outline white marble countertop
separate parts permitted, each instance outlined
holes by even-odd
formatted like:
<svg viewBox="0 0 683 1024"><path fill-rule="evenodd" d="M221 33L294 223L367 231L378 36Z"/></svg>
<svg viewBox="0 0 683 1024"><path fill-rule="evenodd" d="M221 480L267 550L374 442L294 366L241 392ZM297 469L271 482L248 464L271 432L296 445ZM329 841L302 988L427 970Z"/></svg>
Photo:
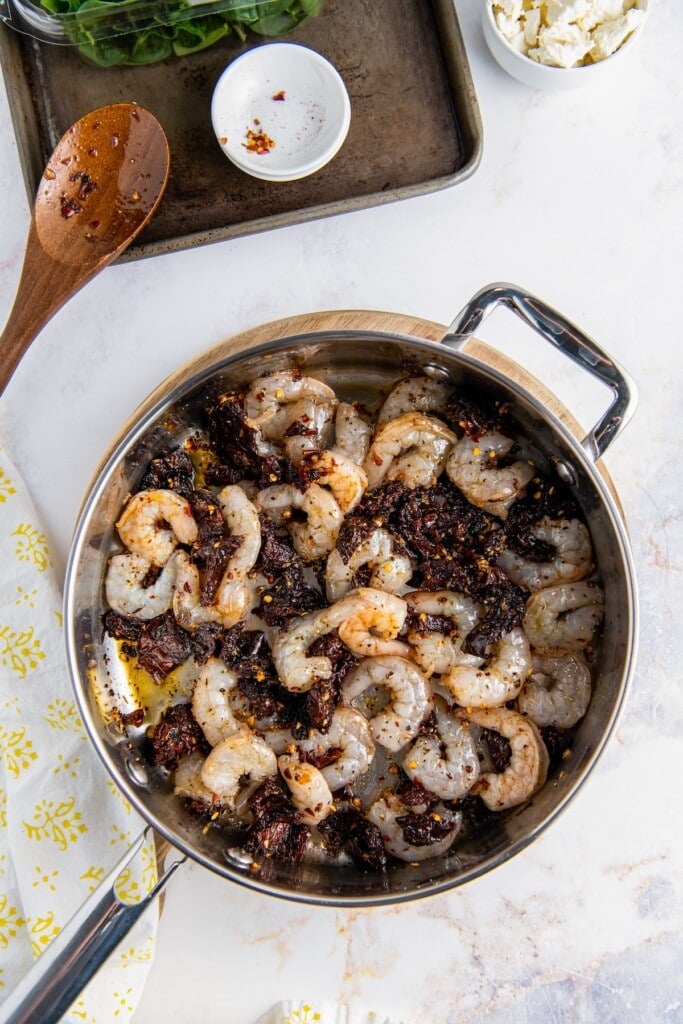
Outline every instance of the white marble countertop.
<svg viewBox="0 0 683 1024"><path fill-rule="evenodd" d="M676 0L652 0L649 24L632 60L587 91L555 95L532 91L504 75L485 49L476 0L456 0L484 123L484 159L473 177L447 191L378 208L109 269L70 302L48 325L28 353L0 402L0 431L38 506L61 572L78 506L94 467L121 423L155 385L186 359L233 333L281 316L323 309L360 308L407 312L446 323L482 284L509 279L540 295L586 329L631 372L639 387L640 405L634 421L609 452L607 463L624 504L640 586L641 630L638 664L624 715L606 753L577 800L530 849L493 873L450 894L395 908L355 911L306 908L251 893L188 864L170 884L160 924L155 961L135 1019L137 1023L251 1024L277 1000L302 994L336 999L420 1024L683 1021L681 981L681 714L679 610L683 601L681 450L683 353L679 326L683 238L683 6ZM483 335L543 378L587 426L604 406L605 394L527 336L509 317L496 314ZM29 211L17 188L18 162L4 90L0 91L0 321L8 313L20 269Z"/></svg>

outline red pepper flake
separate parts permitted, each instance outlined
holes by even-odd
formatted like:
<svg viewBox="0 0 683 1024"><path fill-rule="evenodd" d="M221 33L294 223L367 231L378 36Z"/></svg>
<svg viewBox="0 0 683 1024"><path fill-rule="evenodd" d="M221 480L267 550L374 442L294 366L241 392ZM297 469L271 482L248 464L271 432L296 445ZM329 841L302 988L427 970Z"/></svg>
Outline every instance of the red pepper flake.
<svg viewBox="0 0 683 1024"><path fill-rule="evenodd" d="M93 221L89 222L89 227L94 230L95 230L100 226L101 222L100 220L91 220Z"/></svg>
<svg viewBox="0 0 683 1024"><path fill-rule="evenodd" d="M65 219L69 219L75 214L82 212L82 207L73 200L62 194L60 201L62 215Z"/></svg>
<svg viewBox="0 0 683 1024"><path fill-rule="evenodd" d="M280 90L271 97L275 101L285 101L285 90Z"/></svg>
<svg viewBox="0 0 683 1024"><path fill-rule="evenodd" d="M275 147L275 141L271 138L263 131L255 131L251 129L247 129L246 137L248 142L241 144L249 151L261 155L268 153L271 149ZM258 121L254 118L254 124L259 125Z"/></svg>
<svg viewBox="0 0 683 1024"><path fill-rule="evenodd" d="M98 151L96 147L92 147L88 149L88 153L90 156L97 157L98 153Z"/></svg>
<svg viewBox="0 0 683 1024"><path fill-rule="evenodd" d="M94 182L88 173L83 171L79 171L69 176L69 181L80 181L78 193L78 197L80 200L84 200L98 187L96 182Z"/></svg>

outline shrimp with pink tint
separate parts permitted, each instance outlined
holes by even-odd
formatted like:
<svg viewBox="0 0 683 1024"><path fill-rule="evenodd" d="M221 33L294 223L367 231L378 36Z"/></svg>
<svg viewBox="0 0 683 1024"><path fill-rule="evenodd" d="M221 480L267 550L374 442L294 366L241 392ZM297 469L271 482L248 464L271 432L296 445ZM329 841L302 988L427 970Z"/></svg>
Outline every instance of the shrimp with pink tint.
<svg viewBox="0 0 683 1024"><path fill-rule="evenodd" d="M376 432L364 463L369 488L375 488L384 481L398 480L408 487L433 486L443 469L450 449L457 441L456 435L439 419L417 412L408 412L381 425Z"/></svg>
<svg viewBox="0 0 683 1024"><path fill-rule="evenodd" d="M173 490L141 490L130 499L116 525L121 540L128 550L146 559L153 565L159 567L164 566L179 543L192 544L198 537L198 528L188 501Z"/></svg>
<svg viewBox="0 0 683 1024"><path fill-rule="evenodd" d="M500 463L507 458L514 445L514 440L495 431L483 433L477 441L465 434L454 446L446 462L446 472L451 481L460 489L470 503L504 520L512 503L523 494L527 485L535 475L537 468L527 461L518 460L509 465Z"/></svg>
<svg viewBox="0 0 683 1024"><path fill-rule="evenodd" d="M333 667L329 658L322 655L308 656L308 649L316 639L337 629L343 642L356 654L396 654L401 657L409 652L409 646L395 639L403 625L407 609L406 603L399 598L371 588L359 588L329 607L308 613L295 619L275 637L272 647L273 660L280 679L285 687L293 692L307 692L316 680L330 678Z"/></svg>
<svg viewBox="0 0 683 1024"><path fill-rule="evenodd" d="M328 815L333 807L333 799L331 790L321 771L313 765L299 760L295 755L285 753L278 757L278 768L289 790L293 804L299 812L304 822L311 825L316 825Z"/></svg>

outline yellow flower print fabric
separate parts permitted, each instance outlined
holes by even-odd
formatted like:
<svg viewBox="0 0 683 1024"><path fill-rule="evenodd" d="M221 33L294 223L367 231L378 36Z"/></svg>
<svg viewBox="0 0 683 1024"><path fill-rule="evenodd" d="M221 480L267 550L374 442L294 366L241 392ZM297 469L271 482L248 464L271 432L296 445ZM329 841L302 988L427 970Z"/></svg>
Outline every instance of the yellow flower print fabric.
<svg viewBox="0 0 683 1024"><path fill-rule="evenodd" d="M23 482L0 446L0 1017L2 1002L142 830L143 823L111 781L89 743L70 687L62 636L61 598L52 568L48 544ZM64 1019L71 1024L125 1024L132 1016L152 961L156 928L156 910L149 910L95 977ZM123 901L137 901L156 883L156 855L151 841L118 880L117 893Z"/></svg>

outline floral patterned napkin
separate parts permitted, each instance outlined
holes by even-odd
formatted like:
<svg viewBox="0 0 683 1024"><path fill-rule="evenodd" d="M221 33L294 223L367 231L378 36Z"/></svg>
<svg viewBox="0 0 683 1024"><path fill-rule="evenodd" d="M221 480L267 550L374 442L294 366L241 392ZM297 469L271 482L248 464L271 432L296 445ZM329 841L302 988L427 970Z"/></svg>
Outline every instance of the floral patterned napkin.
<svg viewBox="0 0 683 1024"><path fill-rule="evenodd" d="M46 541L27 490L4 450L0 446L0 1005L23 975L142 830L142 822L113 784L89 743L74 700L66 666L62 634L61 600ZM156 928L156 912L148 911L95 977L64 1019L71 1024L119 1024L129 1020L138 1001L152 960ZM156 860L152 841L118 879L117 893L124 902L138 899L156 883Z"/></svg>

